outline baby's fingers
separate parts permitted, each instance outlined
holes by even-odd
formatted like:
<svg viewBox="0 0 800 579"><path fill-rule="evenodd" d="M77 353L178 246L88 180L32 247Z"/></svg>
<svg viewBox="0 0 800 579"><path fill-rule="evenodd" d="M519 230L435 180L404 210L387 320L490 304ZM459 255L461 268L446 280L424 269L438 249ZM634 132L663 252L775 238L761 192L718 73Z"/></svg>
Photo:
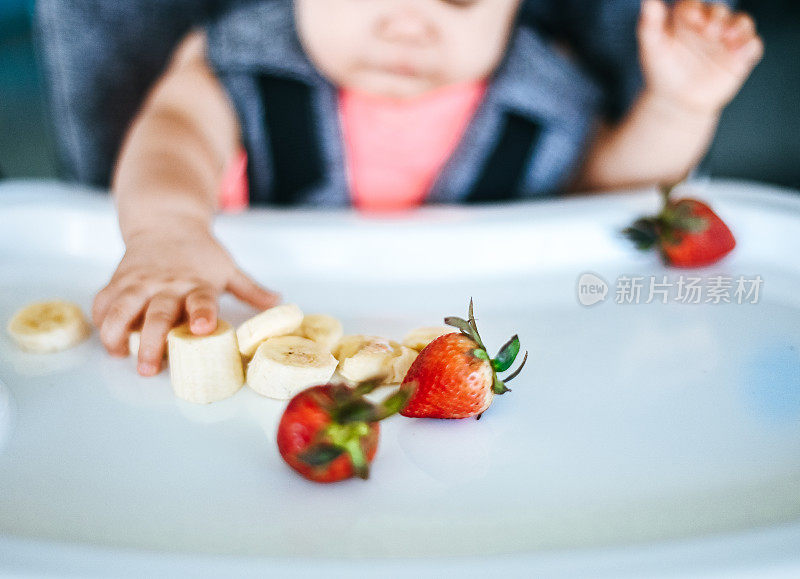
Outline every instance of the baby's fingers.
<svg viewBox="0 0 800 579"><path fill-rule="evenodd" d="M101 341L110 354L117 356L124 356L127 352L127 340L131 323L138 317L145 306L150 295L135 289L128 289L115 296L112 302L106 307L105 312L99 325L99 333Z"/></svg>
<svg viewBox="0 0 800 579"><path fill-rule="evenodd" d="M726 30L723 34L723 40L729 50L736 51L740 49L753 39L757 38L755 22L749 15L742 13L737 13L731 19Z"/></svg>
<svg viewBox="0 0 800 579"><path fill-rule="evenodd" d="M708 19L705 6L703 3L697 0L681 0L675 4L671 14L672 24L673 28L685 25L699 32L706 26Z"/></svg>
<svg viewBox="0 0 800 579"><path fill-rule="evenodd" d="M115 298L120 292L120 287L112 282L98 292L93 301L91 313L93 324L99 329L102 325L108 311Z"/></svg>
<svg viewBox="0 0 800 579"><path fill-rule="evenodd" d="M153 376L159 372L164 354L165 343L167 334L175 325L181 314L183 303L183 297L177 294L162 292L153 297L147 308L142 326L137 369L141 376Z"/></svg>
<svg viewBox="0 0 800 579"><path fill-rule="evenodd" d="M726 27L727 22L730 16L731 12L730 8L726 5L720 2L712 2L705 5L708 17L708 21L706 25L705 32L706 36L712 39L718 39Z"/></svg>
<svg viewBox="0 0 800 579"><path fill-rule="evenodd" d="M187 296L185 308L187 313L189 325L191 332L198 335L206 335L216 330L218 313L217 294L210 286L202 286L190 292Z"/></svg>
<svg viewBox="0 0 800 579"><path fill-rule="evenodd" d="M280 295L262 287L245 274L240 270L236 269L228 283L226 289L239 299L261 310L267 309L276 305L280 302Z"/></svg>
<svg viewBox="0 0 800 579"><path fill-rule="evenodd" d="M760 37L756 36L749 40L742 46L736 50L737 55L741 57L742 61L742 67L747 71L751 70L761 59L764 53L764 44Z"/></svg>
<svg viewBox="0 0 800 579"><path fill-rule="evenodd" d="M667 6L660 0L644 0L641 7L641 15L638 26L638 35L644 50L656 50L664 37L667 18Z"/></svg>

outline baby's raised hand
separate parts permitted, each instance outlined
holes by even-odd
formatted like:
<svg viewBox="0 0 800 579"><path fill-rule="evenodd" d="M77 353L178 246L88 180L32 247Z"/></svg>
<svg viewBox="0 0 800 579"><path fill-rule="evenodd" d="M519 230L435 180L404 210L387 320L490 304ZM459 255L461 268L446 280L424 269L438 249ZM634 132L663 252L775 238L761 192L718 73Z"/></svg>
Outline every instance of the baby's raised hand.
<svg viewBox="0 0 800 579"><path fill-rule="evenodd" d="M168 230L146 231L128 240L125 254L110 282L96 297L93 305L92 316L103 344L112 355L122 356L127 354L129 331L138 321L142 323L138 359L138 372L145 376L155 375L160 370L167 332L183 318L188 321L192 332L199 335L211 333L217 326L218 297L226 291L261 310L277 304L279 296L262 288L238 268L230 256L204 227L191 228L172 228Z"/></svg>
<svg viewBox="0 0 800 579"><path fill-rule="evenodd" d="M734 97L763 53L763 44L756 32L752 18L744 13L731 11L726 5L719 3L705 3L695 0L680 0L670 7L661 0L644 0L638 30L638 38L646 91L657 97L690 113L716 114Z"/></svg>

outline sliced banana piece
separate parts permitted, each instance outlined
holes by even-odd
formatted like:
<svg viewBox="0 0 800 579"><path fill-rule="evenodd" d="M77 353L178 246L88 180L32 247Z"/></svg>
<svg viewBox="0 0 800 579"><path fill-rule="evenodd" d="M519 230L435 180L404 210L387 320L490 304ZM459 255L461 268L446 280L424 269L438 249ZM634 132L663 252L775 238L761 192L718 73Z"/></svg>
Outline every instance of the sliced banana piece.
<svg viewBox="0 0 800 579"><path fill-rule="evenodd" d="M359 335L352 335L343 337L337 346L334 354L339 361L338 372L342 377L355 382L359 382L384 376L383 384L388 382L393 377L392 360L403 352L399 343L377 336Z"/></svg>
<svg viewBox="0 0 800 579"><path fill-rule="evenodd" d="M91 332L90 327L79 306L71 302L56 300L31 303L14 314L7 326L7 331L14 341L23 349L30 352L43 353L57 352L72 347L88 338Z"/></svg>
<svg viewBox="0 0 800 579"><path fill-rule="evenodd" d="M413 363L416 359L419 353L417 351L405 346L400 346L401 350L399 354L390 360L390 372L387 376L386 382L390 384L401 384L406 374Z"/></svg>
<svg viewBox="0 0 800 579"><path fill-rule="evenodd" d="M443 335L456 332L455 328L450 328L442 326L430 326L417 328L409 332L402 341L402 345L419 352L427 346L430 342Z"/></svg>
<svg viewBox="0 0 800 579"><path fill-rule="evenodd" d="M332 316L324 314L309 314L304 316L301 325L297 331L297 335L310 339L316 342L331 351L343 336L343 327L341 322Z"/></svg>
<svg viewBox="0 0 800 579"><path fill-rule="evenodd" d="M385 341L388 345L388 340L377 336L365 335L346 335L341 338L337 344L332 350L332 353L340 363L345 359L352 356L364 345L372 341Z"/></svg>
<svg viewBox="0 0 800 579"><path fill-rule="evenodd" d="M172 387L177 397L190 402L205 404L228 398L238 391L244 383L243 368L235 331L227 322L220 320L215 331L207 336L197 336L192 334L187 323L172 329L168 335L169 364Z"/></svg>
<svg viewBox="0 0 800 579"><path fill-rule="evenodd" d="M237 330L237 337L241 354L246 357L252 356L261 342L269 338L291 334L299 328L303 320L303 313L297 305L291 304L283 304L266 310L242 323Z"/></svg>
<svg viewBox="0 0 800 579"><path fill-rule="evenodd" d="M336 369L337 361L327 348L311 340L297 336L282 336L267 339L259 345L247 367L247 384L258 393L275 399L288 399L307 387L328 382Z"/></svg>
<svg viewBox="0 0 800 579"><path fill-rule="evenodd" d="M138 357L138 353L140 345L141 339L141 332L138 330L134 330L129 333L128 342L129 356L134 358Z"/></svg>

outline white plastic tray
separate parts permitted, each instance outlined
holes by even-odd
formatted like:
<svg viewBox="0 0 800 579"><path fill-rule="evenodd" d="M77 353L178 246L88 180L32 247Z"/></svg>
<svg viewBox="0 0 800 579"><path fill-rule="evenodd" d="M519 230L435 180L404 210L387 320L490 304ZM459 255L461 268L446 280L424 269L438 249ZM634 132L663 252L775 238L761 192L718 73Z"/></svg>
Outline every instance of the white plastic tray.
<svg viewBox="0 0 800 579"><path fill-rule="evenodd" d="M527 369L480 420L432 421L391 418L385 425L371 479L324 486L306 482L284 466L275 448L275 428L284 404L244 389L233 398L204 408L174 400L166 374L148 380L136 376L133 362L106 356L96 336L70 352L44 356L19 352L4 333L0 338L0 572L107 574L301 574L309 571L481 575L501 572L566 576L800 574L800 195L748 183L718 182L693 192L711 201L736 234L739 247L717 266L693 272L663 269L656 257L634 253L617 231L658 204L655 191L485 208L432 208L406 215L370 219L347 211L257 211L218 219L218 234L245 270L309 312L326 312L341 318L348 333L374 333L398 338L415 326L439 323L443 315L462 315L472 295L485 342L494 348L515 331L530 354ZM0 186L0 319L35 298L75 299L88 313L94 293L107 281L122 251L111 203L105 196L48 183L11 182ZM617 304L619 276L662 277L676 283L680 275L763 278L758 304ZM577 280L589 271L609 282L607 300L587 308L577 301ZM236 324L253 312L226 298L222 316Z"/></svg>

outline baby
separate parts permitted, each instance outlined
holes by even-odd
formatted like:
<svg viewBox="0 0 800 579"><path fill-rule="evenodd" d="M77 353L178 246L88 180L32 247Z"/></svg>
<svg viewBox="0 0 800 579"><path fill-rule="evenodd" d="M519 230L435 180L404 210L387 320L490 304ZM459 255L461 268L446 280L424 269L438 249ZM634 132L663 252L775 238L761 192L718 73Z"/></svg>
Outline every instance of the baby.
<svg viewBox="0 0 800 579"><path fill-rule="evenodd" d="M261 310L277 304L279 297L244 274L211 234L211 221L218 207L252 204L354 205L367 210L404 209L426 202L493 201L547 194L567 189L600 190L681 180L697 165L712 138L721 110L732 99L764 51L751 18L724 5L685 0L669 5L660 0L644 0L637 30L644 84L641 91L621 121L607 124L600 119L598 89L564 52L517 22L518 0L267 0L244 4L184 39L129 130L116 166L113 185L126 252L109 284L96 297L92 313L103 343L112 355L125 356L130 328L142 324L137 372L146 377L159 373L167 332L184 316L195 334L209 334L217 325L218 298L225 291ZM237 167L243 172L233 188L222 186Z"/></svg>

